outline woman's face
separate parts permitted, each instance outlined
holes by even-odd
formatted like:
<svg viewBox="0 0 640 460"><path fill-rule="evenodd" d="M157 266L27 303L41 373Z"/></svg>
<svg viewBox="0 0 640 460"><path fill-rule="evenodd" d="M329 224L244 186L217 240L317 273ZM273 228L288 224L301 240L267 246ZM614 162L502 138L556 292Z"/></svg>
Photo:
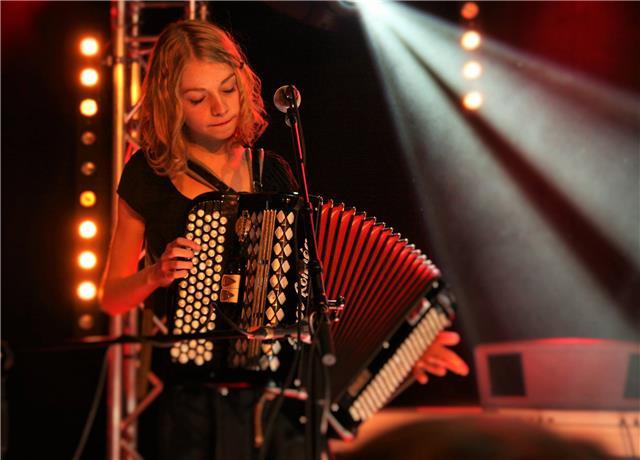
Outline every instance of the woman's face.
<svg viewBox="0 0 640 460"><path fill-rule="evenodd" d="M231 66L224 63L191 59L187 63L184 69L179 90L180 102L182 106L189 138L192 142L209 144L213 143L217 144L226 142L234 135L238 122L240 107L240 99L236 77Z"/></svg>

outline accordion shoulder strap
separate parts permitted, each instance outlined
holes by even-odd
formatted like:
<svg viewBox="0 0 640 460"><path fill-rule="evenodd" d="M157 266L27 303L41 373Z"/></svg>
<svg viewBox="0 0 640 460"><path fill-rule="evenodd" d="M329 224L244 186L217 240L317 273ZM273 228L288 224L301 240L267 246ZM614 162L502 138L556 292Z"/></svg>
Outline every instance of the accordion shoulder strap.
<svg viewBox="0 0 640 460"><path fill-rule="evenodd" d="M265 153L263 148L257 149L257 155L253 155L252 151L250 148L247 149L248 161L251 167L250 170L252 178L252 183L254 192L261 192L263 189L263 185L262 181L264 161Z"/></svg>
<svg viewBox="0 0 640 460"><path fill-rule="evenodd" d="M201 164L189 158L187 161L187 174L195 180L222 192L237 193L234 189L230 187L217 177L211 171ZM253 191L258 192L262 191L263 186L262 181L264 161L265 154L263 149L258 149L257 155L253 155L251 149L247 148L245 153L251 179Z"/></svg>
<svg viewBox="0 0 640 460"><path fill-rule="evenodd" d="M187 164L188 169L187 174L195 180L205 183L216 190L223 192L228 192L235 193L235 190L230 187L217 177L205 167L189 158Z"/></svg>

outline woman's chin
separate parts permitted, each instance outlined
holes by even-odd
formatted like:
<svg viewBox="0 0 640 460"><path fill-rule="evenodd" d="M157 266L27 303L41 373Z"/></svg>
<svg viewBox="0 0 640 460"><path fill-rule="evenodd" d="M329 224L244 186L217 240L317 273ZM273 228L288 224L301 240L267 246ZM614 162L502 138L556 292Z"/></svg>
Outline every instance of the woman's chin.
<svg viewBox="0 0 640 460"><path fill-rule="evenodd" d="M232 131L230 134L224 133L217 133L213 134L209 133L202 133L197 135L193 135L189 136L189 142L207 149L208 150L218 150L228 144L233 142L234 137L234 133Z"/></svg>

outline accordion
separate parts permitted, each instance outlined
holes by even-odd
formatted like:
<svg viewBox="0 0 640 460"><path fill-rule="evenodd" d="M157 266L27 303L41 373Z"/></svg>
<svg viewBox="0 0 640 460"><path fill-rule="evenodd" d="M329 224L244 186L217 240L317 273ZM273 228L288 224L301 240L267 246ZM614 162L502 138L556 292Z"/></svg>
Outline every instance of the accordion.
<svg viewBox="0 0 640 460"><path fill-rule="evenodd" d="M386 404L406 378L422 353L440 331L450 325L453 317L452 302L443 286L440 271L427 257L390 228L363 213L332 202L314 198L314 214L318 254L323 270L327 298L345 300L341 318L331 326L338 361L330 370L332 409L330 420L335 429L345 437L359 424ZM195 198L186 219L185 236L203 247L193 258L194 265L188 277L175 285L175 302L169 317L170 330L175 334L190 334L229 328L233 323L243 330L262 327L290 327L306 316L305 306L309 293L308 263L309 257L302 216L306 211L298 194L232 194L213 192ZM223 372L239 369L275 374L294 345L294 341L236 339L224 344L200 338L175 343L169 352L176 364L193 370L215 368Z"/></svg>

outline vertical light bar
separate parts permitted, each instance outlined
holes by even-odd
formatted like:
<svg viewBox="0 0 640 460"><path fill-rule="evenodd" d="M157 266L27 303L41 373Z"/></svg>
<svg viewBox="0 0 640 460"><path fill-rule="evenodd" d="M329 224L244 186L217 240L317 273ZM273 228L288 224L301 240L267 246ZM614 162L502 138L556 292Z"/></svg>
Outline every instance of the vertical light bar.
<svg viewBox="0 0 640 460"><path fill-rule="evenodd" d="M196 1L194 0L188 0L188 4L187 9L188 7L187 15L189 20L195 20L196 18Z"/></svg>
<svg viewBox="0 0 640 460"><path fill-rule="evenodd" d="M479 13L479 7L477 2L469 1L464 3L460 10L460 14L463 19L466 30L460 38L460 47L472 55L478 50L482 43L482 37L474 25L474 21L477 17ZM482 92L473 85L466 91L461 100L462 105L466 110L473 111L479 110L483 104L484 98ZM463 67L461 73L464 79L468 82L478 80L482 74L482 66L478 61L473 59L466 62Z"/></svg>

